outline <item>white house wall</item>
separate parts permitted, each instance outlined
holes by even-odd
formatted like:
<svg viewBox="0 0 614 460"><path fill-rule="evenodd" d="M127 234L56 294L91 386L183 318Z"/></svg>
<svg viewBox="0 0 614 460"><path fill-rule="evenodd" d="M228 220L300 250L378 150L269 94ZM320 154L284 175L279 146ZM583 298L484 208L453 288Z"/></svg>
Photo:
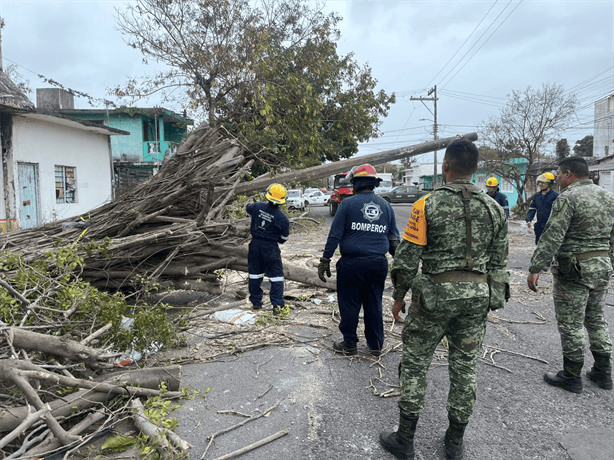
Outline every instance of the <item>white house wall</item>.
<svg viewBox="0 0 614 460"><path fill-rule="evenodd" d="M13 137L13 170L17 171L17 163L22 162L38 164L41 223L76 216L87 212L110 200L112 196L112 169L109 136L18 116L14 116ZM57 203L55 193L55 165L76 167L76 203Z"/></svg>

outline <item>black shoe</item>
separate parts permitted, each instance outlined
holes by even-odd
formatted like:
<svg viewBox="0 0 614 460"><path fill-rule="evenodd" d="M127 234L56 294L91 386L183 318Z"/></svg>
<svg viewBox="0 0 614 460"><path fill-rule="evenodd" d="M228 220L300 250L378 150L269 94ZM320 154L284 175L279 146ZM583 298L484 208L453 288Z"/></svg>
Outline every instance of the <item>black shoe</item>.
<svg viewBox="0 0 614 460"><path fill-rule="evenodd" d="M253 310L260 310L262 309L262 305L260 304L253 304L252 307Z"/></svg>
<svg viewBox="0 0 614 460"><path fill-rule="evenodd" d="M273 308L273 315L275 315L277 316L281 314L283 310L284 307L276 305L274 305Z"/></svg>
<svg viewBox="0 0 614 460"><path fill-rule="evenodd" d="M333 342L333 348L335 352L342 353L348 355L357 355L358 352L356 343L349 344L344 341Z"/></svg>
<svg viewBox="0 0 614 460"><path fill-rule="evenodd" d="M388 451L393 454L396 458L401 460L414 459L415 455L413 443L413 439L408 443L404 443L399 439L398 432L382 432L380 435L380 444Z"/></svg>
<svg viewBox="0 0 614 460"><path fill-rule="evenodd" d="M369 348L369 353L374 356L377 357L381 356L382 352L382 350L380 349L375 349Z"/></svg>
<svg viewBox="0 0 614 460"><path fill-rule="evenodd" d="M562 388L568 391L579 394L583 391L582 381L580 377L576 377L570 374L563 370L562 370L557 373L550 372L544 373L544 380L549 384L553 386Z"/></svg>

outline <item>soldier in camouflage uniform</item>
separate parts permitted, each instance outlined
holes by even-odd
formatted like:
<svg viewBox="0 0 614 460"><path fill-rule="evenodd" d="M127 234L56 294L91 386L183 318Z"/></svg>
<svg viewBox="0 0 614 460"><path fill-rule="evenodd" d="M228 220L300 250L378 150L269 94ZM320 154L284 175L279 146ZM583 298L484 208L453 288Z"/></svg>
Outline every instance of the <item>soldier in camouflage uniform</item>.
<svg viewBox="0 0 614 460"><path fill-rule="evenodd" d="M394 317L399 320L399 311L405 311L404 298L410 288L412 292L412 301L403 329L403 354L399 369L401 388L399 429L396 433L385 432L380 435L380 443L399 459L414 459L413 438L419 415L423 411L428 371L437 345L446 335L449 346L450 391L448 397L449 425L444 440L447 459L461 459L463 455L462 443L465 428L472 413L476 396L476 366L485 334L488 310L502 307L509 292L509 274L505 271L508 253L508 224L503 209L471 182L471 176L477 169L478 151L473 143L465 139L457 139L447 148L443 162L443 175L446 185L415 203L401 243L397 249L391 275L394 286ZM422 260L422 274L417 273Z"/></svg>
<svg viewBox="0 0 614 460"><path fill-rule="evenodd" d="M559 163L558 182L564 190L554 202L551 214L533 255L527 281L530 289L536 291L540 270L554 255L557 262L552 266L553 280L553 296L558 327L561 338L563 354L563 369L557 373L548 372L544 376L545 382L575 393L582 393L581 371L583 366L585 345L584 326L587 330L591 349L595 362L593 367L586 375L603 389L612 390L611 363L610 359L612 346L604 313L605 298L613 267L611 261L614 238L614 199L606 190L593 184L589 177L588 165L582 157L565 158Z"/></svg>

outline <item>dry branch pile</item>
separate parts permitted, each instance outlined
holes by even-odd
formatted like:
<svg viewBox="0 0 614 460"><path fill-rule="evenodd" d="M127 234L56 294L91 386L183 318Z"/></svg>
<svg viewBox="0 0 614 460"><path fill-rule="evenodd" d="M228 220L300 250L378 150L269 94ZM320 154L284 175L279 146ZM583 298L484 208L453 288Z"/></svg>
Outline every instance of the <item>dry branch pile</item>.
<svg viewBox="0 0 614 460"><path fill-rule="evenodd" d="M240 145L201 125L180 147L178 152L164 164L159 174L79 219L70 219L0 236L0 249L5 256L0 262L2 274L0 294L5 301L0 313L0 432L6 434L0 442L0 451L8 458L17 458L83 442L78 434L94 423L101 431L119 417L116 413L91 412L91 407L116 395L149 396L159 394L157 387L164 378L159 376L148 381L148 388L132 388L75 378L72 374L85 375L114 368L109 359L119 356L113 340L122 334L120 320L125 311L120 307L113 318L105 319L106 307L96 311L97 295L91 289L137 291L153 280L162 288L199 289L213 294L221 292L218 277L213 271L224 267L247 271L247 247L243 244L249 237L249 219L223 219L224 210L251 163L243 165ZM288 267L290 276L319 283L315 274L304 269ZM82 389L64 399L57 397L68 387ZM158 327L155 315L147 317L150 329ZM143 350L148 344L134 344ZM177 391L165 394L176 398Z"/></svg>

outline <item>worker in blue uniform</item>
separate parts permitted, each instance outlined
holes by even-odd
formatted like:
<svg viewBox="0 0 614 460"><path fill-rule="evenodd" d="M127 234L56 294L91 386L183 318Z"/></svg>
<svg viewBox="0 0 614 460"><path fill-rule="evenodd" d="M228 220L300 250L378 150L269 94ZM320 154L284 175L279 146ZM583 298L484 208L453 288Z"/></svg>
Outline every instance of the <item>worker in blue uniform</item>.
<svg viewBox="0 0 614 460"><path fill-rule="evenodd" d="M535 238L535 243L537 244L548 220L551 212L553 202L560 195L555 191L551 189L555 181L555 177L551 172L546 172L538 177L536 181L540 191L535 194L530 205L526 218L528 228L531 228L531 222L537 213L536 222L534 226Z"/></svg>
<svg viewBox="0 0 614 460"><path fill-rule="evenodd" d="M318 274L321 280L326 282L326 276L331 277L330 263L336 248L339 247L341 256L336 265L338 302L341 319L339 327L344 339L333 343L333 349L337 352L349 355L357 355L357 327L361 305L364 311L365 337L371 353L376 356L380 355L384 342L384 336L382 312L382 297L388 270L387 251L393 256L399 243L399 234L393 209L389 203L375 194L374 189L381 181L372 165L366 164L357 167L349 176L353 185L354 195L342 201L335 215L318 269Z"/></svg>
<svg viewBox="0 0 614 460"><path fill-rule="evenodd" d="M509 206L507 196L499 191L498 180L494 177L490 177L486 182L487 194L496 201L503 209L507 218L509 219Z"/></svg>
<svg viewBox="0 0 614 460"><path fill-rule="evenodd" d="M248 262L250 300L255 310L261 309L263 292L260 286L266 273L271 283L270 294L270 300L273 307L273 313L278 314L284 306L283 292L284 284L284 274L279 244L285 243L289 236L289 221L286 215L279 209L279 205L285 203L287 193L285 188L280 184L273 184L268 187L265 196L268 202L257 202L246 206L246 211L251 217L251 230L252 240L249 245Z"/></svg>

